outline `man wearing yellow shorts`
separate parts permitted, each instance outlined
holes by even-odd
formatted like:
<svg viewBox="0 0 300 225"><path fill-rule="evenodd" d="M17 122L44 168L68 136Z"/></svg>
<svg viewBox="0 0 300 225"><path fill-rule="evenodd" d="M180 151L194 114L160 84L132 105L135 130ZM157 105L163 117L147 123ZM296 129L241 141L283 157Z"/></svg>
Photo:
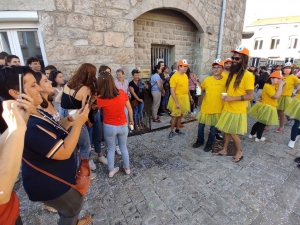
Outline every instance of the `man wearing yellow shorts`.
<svg viewBox="0 0 300 225"><path fill-rule="evenodd" d="M187 60L183 59L178 62L178 71L175 72L172 76L170 80L170 86L171 96L169 99L167 107L172 113L171 114L172 118L171 123L171 131L169 134L170 141L173 137L175 133L180 135L184 135L184 132L180 131L178 128L180 127L182 116L187 113L190 109L190 101L193 105L193 100L190 94L188 86L188 78L186 74L187 68L188 70L188 65ZM174 129L176 125L177 128L174 134Z"/></svg>
<svg viewBox="0 0 300 225"><path fill-rule="evenodd" d="M232 64L225 87L227 94L222 97L222 100L225 102L223 112L222 110L221 116L216 125L217 128L225 133L225 141L223 149L219 153L215 153L215 155L227 155L227 148L229 143L232 138L237 150L236 155L232 159L233 162L239 162L243 157L241 149L241 141L238 135L240 134L243 135L247 132L247 101L251 101L253 99L254 91L254 76L247 69L248 62L249 58L249 50L243 46L238 46L235 50L231 51L234 53L232 57Z"/></svg>

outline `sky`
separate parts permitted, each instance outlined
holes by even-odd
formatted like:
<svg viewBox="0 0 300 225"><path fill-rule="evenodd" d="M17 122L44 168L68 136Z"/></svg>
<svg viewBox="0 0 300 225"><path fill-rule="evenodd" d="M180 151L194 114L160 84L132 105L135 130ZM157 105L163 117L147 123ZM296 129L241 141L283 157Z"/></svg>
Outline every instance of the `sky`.
<svg viewBox="0 0 300 225"><path fill-rule="evenodd" d="M254 21L258 19L267 18L281 17L288 16L300 16L300 0L246 0L246 10L245 17L244 26L246 26L250 24Z"/></svg>

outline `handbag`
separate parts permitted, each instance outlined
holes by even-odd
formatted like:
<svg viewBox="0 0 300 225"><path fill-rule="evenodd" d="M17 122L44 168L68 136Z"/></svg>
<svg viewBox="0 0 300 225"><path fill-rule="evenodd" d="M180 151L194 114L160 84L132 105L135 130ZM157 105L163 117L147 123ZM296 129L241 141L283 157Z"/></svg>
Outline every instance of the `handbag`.
<svg viewBox="0 0 300 225"><path fill-rule="evenodd" d="M220 152L223 148L224 144L224 140L215 140L215 141L212 147L212 153L216 153ZM235 156L237 151L236 147L233 141L231 140L228 145L227 151L227 155L230 156Z"/></svg>
<svg viewBox="0 0 300 225"><path fill-rule="evenodd" d="M50 177L67 185L78 191L82 196L86 196L86 194L90 184L91 170L90 171L89 160L91 159L83 159L80 154L77 148L76 148L78 155L81 161L79 166L76 172L76 176L75 185L61 179L35 166L29 162L24 158L23 157L24 162L36 170Z"/></svg>
<svg viewBox="0 0 300 225"><path fill-rule="evenodd" d="M200 96L201 94L201 89L198 84L196 87L196 96Z"/></svg>
<svg viewBox="0 0 300 225"><path fill-rule="evenodd" d="M135 99L131 100L130 99L130 103L132 107L134 107L138 105L138 101Z"/></svg>

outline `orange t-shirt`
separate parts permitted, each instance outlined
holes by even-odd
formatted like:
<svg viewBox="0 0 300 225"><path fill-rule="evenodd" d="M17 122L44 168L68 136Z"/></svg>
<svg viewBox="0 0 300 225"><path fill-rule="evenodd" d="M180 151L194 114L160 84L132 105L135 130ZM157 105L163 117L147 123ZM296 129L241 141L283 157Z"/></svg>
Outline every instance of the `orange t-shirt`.
<svg viewBox="0 0 300 225"><path fill-rule="evenodd" d="M104 117L104 124L107 124L115 126L119 126L124 125L127 123L126 118L124 111L125 104L128 100L128 96L122 89L118 89L120 94L114 98L110 99L101 99L101 97L98 97L97 102L98 107L103 109Z"/></svg>
<svg viewBox="0 0 300 225"><path fill-rule="evenodd" d="M10 200L7 203L0 205L0 225L16 224L15 223L19 215L19 203L17 195L16 196L15 192L12 192Z"/></svg>

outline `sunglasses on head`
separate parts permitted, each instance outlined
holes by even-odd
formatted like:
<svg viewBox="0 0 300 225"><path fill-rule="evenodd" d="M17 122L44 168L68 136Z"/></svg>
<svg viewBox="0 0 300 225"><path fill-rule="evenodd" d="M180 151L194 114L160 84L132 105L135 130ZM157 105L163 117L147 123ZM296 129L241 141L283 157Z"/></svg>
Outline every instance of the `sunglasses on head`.
<svg viewBox="0 0 300 225"><path fill-rule="evenodd" d="M232 61L238 61L242 58L239 57L231 57Z"/></svg>

